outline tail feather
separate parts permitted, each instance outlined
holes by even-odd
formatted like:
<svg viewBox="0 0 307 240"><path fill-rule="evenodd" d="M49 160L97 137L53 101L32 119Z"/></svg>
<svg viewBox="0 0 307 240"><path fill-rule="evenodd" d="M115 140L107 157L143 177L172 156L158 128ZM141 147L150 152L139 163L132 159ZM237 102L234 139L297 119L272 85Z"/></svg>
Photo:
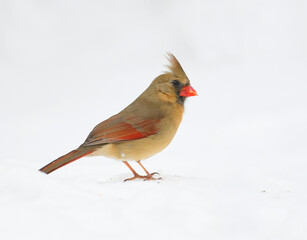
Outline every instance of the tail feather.
<svg viewBox="0 0 307 240"><path fill-rule="evenodd" d="M95 149L82 148L78 148L78 149L72 151L63 156L62 156L48 164L39 170L47 174L48 174L56 170L61 167L70 163L95 151Z"/></svg>

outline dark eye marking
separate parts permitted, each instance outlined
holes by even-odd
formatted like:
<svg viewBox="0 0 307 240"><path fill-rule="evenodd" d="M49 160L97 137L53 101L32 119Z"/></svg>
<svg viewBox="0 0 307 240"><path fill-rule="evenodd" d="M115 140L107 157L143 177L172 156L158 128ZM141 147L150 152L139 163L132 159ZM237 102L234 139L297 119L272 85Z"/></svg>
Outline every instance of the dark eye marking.
<svg viewBox="0 0 307 240"><path fill-rule="evenodd" d="M186 97L180 96L180 90L182 89L183 85L179 80L173 80L172 79L171 84L174 86L177 98L177 101L178 103L183 105L185 98Z"/></svg>
<svg viewBox="0 0 307 240"><path fill-rule="evenodd" d="M177 80L172 80L171 83L176 87L180 86L182 84Z"/></svg>

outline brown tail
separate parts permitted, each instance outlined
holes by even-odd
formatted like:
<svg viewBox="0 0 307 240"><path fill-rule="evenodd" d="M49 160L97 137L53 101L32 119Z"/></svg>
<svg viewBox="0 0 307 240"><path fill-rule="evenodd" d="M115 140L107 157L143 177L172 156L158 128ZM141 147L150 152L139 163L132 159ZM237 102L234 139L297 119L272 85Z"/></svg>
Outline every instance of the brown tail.
<svg viewBox="0 0 307 240"><path fill-rule="evenodd" d="M75 150L74 150L63 156L62 156L48 164L39 170L41 171L47 174L48 174L59 168L72 162L91 153L95 151L95 149L91 148L92 149L86 148L79 148Z"/></svg>

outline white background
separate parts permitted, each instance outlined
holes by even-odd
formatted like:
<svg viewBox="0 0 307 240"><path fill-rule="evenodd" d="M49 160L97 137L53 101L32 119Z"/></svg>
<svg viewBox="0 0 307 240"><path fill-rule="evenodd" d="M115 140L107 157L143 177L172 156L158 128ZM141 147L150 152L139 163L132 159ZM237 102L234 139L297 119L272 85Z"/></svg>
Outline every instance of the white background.
<svg viewBox="0 0 307 240"><path fill-rule="evenodd" d="M305 239L307 232L307 187L307 126L307 5L305 1L221 1L44 1L0 0L0 133L0 213L1 239L158 239ZM149 171L159 171L164 180L157 182L122 182L132 175L124 164L103 157L83 158L49 175L41 174L37 169L80 145L95 125L118 112L135 99L165 67L165 54L168 50L178 58L199 95L187 100L184 119L171 145L161 153L143 162Z"/></svg>

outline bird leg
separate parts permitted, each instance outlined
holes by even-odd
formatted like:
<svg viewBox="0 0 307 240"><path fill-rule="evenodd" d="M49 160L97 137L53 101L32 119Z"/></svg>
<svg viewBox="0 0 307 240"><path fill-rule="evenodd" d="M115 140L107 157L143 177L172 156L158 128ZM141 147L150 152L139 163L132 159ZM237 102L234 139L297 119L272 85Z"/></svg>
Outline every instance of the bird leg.
<svg viewBox="0 0 307 240"><path fill-rule="evenodd" d="M134 175L134 177L128 178L123 181L128 181L133 180L139 178L144 178L144 176L139 175L130 165L127 161L122 161L132 172Z"/></svg>
<svg viewBox="0 0 307 240"><path fill-rule="evenodd" d="M130 165L127 161L123 161L124 164L131 170L134 175L134 177L129 178L124 180L124 181L128 181L136 179L140 178L138 179L150 180L154 180L163 179L161 178L155 178L151 177L155 174L159 174L155 172L151 174L150 174L138 160L138 162L142 168L143 168L147 175L146 176L142 176L137 173Z"/></svg>
<svg viewBox="0 0 307 240"><path fill-rule="evenodd" d="M162 179L161 177L157 178L155 178L152 176L156 174L160 175L159 174L158 172L149 173L141 163L142 162L138 161L136 162L142 167L145 172L146 172L147 176L145 176L144 180L158 180Z"/></svg>

